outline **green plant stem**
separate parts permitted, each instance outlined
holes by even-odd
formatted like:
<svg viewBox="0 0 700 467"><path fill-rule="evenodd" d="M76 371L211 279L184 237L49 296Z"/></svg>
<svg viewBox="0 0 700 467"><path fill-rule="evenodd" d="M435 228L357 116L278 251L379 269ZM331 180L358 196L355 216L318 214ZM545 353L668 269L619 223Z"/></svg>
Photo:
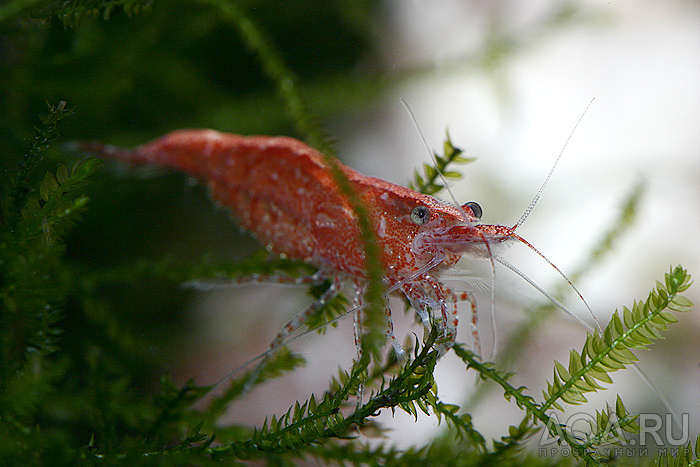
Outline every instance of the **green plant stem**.
<svg viewBox="0 0 700 467"><path fill-rule="evenodd" d="M201 0L220 10L231 23L236 26L247 45L257 53L265 72L277 86L278 91L286 103L289 112L299 131L307 137L310 144L321 152L341 192L346 196L356 215L365 250L365 265L368 278L368 285L365 291L365 306L364 310L367 333L363 337L362 349L378 356L385 339L382 329L385 319L383 311L383 300L385 289L382 278L384 273L373 227L369 219L367 210L355 192L333 156L334 152L330 140L320 126L315 123L302 98L294 75L286 66L281 58L251 18L247 17L239 7L233 2L221 0Z"/></svg>

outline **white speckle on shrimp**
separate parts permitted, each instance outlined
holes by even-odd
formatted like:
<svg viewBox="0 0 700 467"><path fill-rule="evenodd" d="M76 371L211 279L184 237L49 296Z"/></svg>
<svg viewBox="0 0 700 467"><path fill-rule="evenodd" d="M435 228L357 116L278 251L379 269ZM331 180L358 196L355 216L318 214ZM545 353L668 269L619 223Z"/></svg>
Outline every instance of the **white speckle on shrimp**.
<svg viewBox="0 0 700 467"><path fill-rule="evenodd" d="M319 213L316 217L316 225L320 227L333 228L335 228L337 224L336 223L334 219L328 215L324 213Z"/></svg>
<svg viewBox="0 0 700 467"><path fill-rule="evenodd" d="M221 134L214 130L207 130L203 135L207 142L207 143L203 151L203 155L207 158L211 157L215 143L221 139ZM233 161L233 159L228 159L227 162L230 165Z"/></svg>
<svg viewBox="0 0 700 467"><path fill-rule="evenodd" d="M381 238L387 237L386 236L386 221L387 223L385 216L382 215L380 218L379 225L377 232L377 236Z"/></svg>

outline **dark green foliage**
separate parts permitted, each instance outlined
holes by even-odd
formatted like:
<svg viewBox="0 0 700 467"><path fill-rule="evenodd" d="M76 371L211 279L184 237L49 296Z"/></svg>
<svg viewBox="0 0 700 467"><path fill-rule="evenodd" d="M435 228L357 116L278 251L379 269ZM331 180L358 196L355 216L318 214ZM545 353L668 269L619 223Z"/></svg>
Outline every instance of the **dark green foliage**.
<svg viewBox="0 0 700 467"><path fill-rule="evenodd" d="M435 165L425 163L423 167L424 176L421 176L417 169L414 173L414 180L408 184L409 188L431 195L435 194L445 188L441 182L440 173L447 180L457 181L463 176L458 171L447 170L450 164L465 164L473 161L476 159L462 156L463 151L452 144L448 133L446 136L443 149L444 155L433 153L435 160Z"/></svg>
<svg viewBox="0 0 700 467"><path fill-rule="evenodd" d="M645 300L615 315L602 334L589 335L580 351L571 350L569 364L552 363L553 378L541 400L511 383L512 375L500 364L483 362L460 343L453 347L465 370L476 370L486 390L499 390L522 411L522 421L495 440L486 439L464 406L442 400L434 377L436 328L415 339L407 362L384 356L383 283L363 206L347 191L363 223L372 286L366 298L378 313L367 313L362 357L329 381L327 391L302 397L285 411L248 426L225 420L227 407L269 380L286 377L305 361L284 347L265 358L250 389L251 368L242 368L212 386L166 372L178 368L178 351L189 330L182 312L188 293L178 286L191 281L227 281L257 275L308 276L316 272L307 264L271 256L264 249L242 259L217 254L213 241L200 250L181 247L198 239L180 218L195 216L196 234L215 214L184 213L173 206L201 203L177 180L169 187L162 177L139 181L111 174L94 159L56 161L58 129L74 138L91 138L117 142L141 142L165 129L194 124L245 133L297 133L331 156L332 146L314 115L357 109L387 85L407 78L400 73L380 81L370 73L350 86L343 78L373 41L372 2L318 4L298 2L280 14L278 2L233 2L209 0L196 3L92 0L61 2L17 0L0 5L1 50L17 51L0 59L3 120L0 124L2 167L0 218L0 465L242 465L248 461L272 465L294 465L302 461L331 465L549 465L566 461L529 455L524 443L543 429L589 465L618 461L600 458L595 448L619 441L636 429L635 415L628 412L621 400L596 412L586 440L556 422L556 411L611 382L609 375L636 360L632 350L647 348L691 303L682 294L690 285L689 274L675 266ZM445 427L442 435L406 449L371 443L358 434L382 435L386 432L375 416L396 411L434 417ZM140 230L153 219L132 219L140 207L124 202L122 189L157 185L168 189L148 191L137 203L154 202L148 215L172 220L162 230L183 232L184 239L149 243ZM432 194L443 188L438 173L452 181L460 177L449 164L469 162L448 138L435 167L426 165L415 177L413 188ZM637 189L620 218L592 255L598 259L631 220L639 197ZM350 305L339 296L307 323L311 330L341 315ZM697 465L699 447L691 445L659 460L660 465ZM495 67L513 42L495 40L482 59ZM555 26L576 16L568 5L544 23ZM121 254L121 241L139 244L138 255ZM235 253L244 257L243 236L231 240ZM308 289L318 298L330 284L322 283ZM106 226L116 232L108 243L98 232ZM328 36L347 46L342 51L328 46ZM36 115L45 113L46 100L57 103L37 123ZM107 208L124 203L123 217ZM234 236L226 223L221 239ZM312 57L340 57L334 63ZM126 221L138 225L133 230L123 228ZM76 113L60 100L66 97Z"/></svg>
<svg viewBox="0 0 700 467"><path fill-rule="evenodd" d="M70 112L65 109L65 102L49 110L49 115L43 119L44 127L38 131L15 173L4 183L2 204L2 229L0 233L0 266L2 274L2 298L3 304L2 325L2 370L3 380L26 365L28 358L40 360L56 350L55 344L61 331L55 326L62 317L60 309L64 301L67 285L61 276L60 259L63 252L62 236L72 225L88 201L82 192L83 184L101 161L86 158L69 169L60 164L55 172L45 172L43 176L39 175L44 152L56 135L56 124Z"/></svg>

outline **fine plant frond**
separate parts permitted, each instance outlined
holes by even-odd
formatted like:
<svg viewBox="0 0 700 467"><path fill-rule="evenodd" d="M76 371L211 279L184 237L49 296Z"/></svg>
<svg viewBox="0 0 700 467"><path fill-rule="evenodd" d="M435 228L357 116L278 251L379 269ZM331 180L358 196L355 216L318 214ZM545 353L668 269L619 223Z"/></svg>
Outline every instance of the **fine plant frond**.
<svg viewBox="0 0 700 467"><path fill-rule="evenodd" d="M82 21L91 18L101 18L108 21L114 10L121 8L128 17L144 13L148 13L152 8L153 0L72 0L67 2L58 2L54 5L52 13L58 17L66 27L78 27Z"/></svg>
<svg viewBox="0 0 700 467"><path fill-rule="evenodd" d="M186 382L182 387L178 388L169 375L163 375L160 381L160 390L154 397L153 403L159 412L150 426L147 431L150 437L160 432L163 427L170 423L182 422L181 417L188 412L191 406L209 392L210 387L206 386L197 386L192 379ZM189 442L189 437L182 442Z"/></svg>
<svg viewBox="0 0 700 467"><path fill-rule="evenodd" d="M472 417L469 413L457 414L460 409L457 405L444 403L438 400L432 407L439 422L443 419L443 416L452 429L454 435L458 440L468 439L477 451L483 454L487 452L486 442L482 434L475 429L472 424Z"/></svg>
<svg viewBox="0 0 700 467"><path fill-rule="evenodd" d="M195 288L206 289L210 280L214 284L237 283L238 281L245 283L260 277L284 277L299 278L313 275L317 269L307 263L280 257L271 257L268 251L262 249L239 261L223 261L207 254L195 261L186 261L169 254L157 259L139 259L137 262L112 268L93 271L85 275L86 287L94 288L104 284L117 283L137 284L144 280L163 280L180 284L194 283Z"/></svg>
<svg viewBox="0 0 700 467"><path fill-rule="evenodd" d="M436 194L444 188L440 174L447 180L455 181L462 178L462 174L453 170L448 170L449 164L464 164L472 162L476 159L462 156L463 150L454 146L450 139L449 132L446 132L445 140L443 144L443 155L434 153L436 163L435 165L424 163L423 168L423 175L421 175L417 169L414 172L414 180L408 183L408 187L414 190L430 195Z"/></svg>
<svg viewBox="0 0 700 467"><path fill-rule="evenodd" d="M208 254L195 261L178 259L171 254L158 259L141 259L133 263L86 273L80 285L86 292L93 293L100 287L118 283L137 285L146 280L163 280L189 288L206 291L210 288L233 286L252 282L271 283L278 281L284 283L290 279L311 277L318 270L308 263L281 257L270 257L268 250L262 249L242 260L234 262L217 259ZM305 322L306 329L317 329L322 333L326 331L325 323L330 322L333 327L337 325L333 320L347 311L348 301L344 294L340 293L328 302ZM331 285L329 280L313 284L308 288L309 295L317 300Z"/></svg>
<svg viewBox="0 0 700 467"><path fill-rule="evenodd" d="M37 168L45 159L45 154L50 145L58 138L58 127L61 121L73 114L73 110L67 107L65 102L61 101L55 106L49 105L48 113L40 117L42 124L39 128L35 127L35 133L24 156L20 158L18 165L15 171L11 173L9 180L4 181L2 202L0 206L2 208L1 217L6 224L13 225L19 220L21 209L25 205L27 196L33 191Z"/></svg>
<svg viewBox="0 0 700 467"><path fill-rule="evenodd" d="M322 334L328 329L327 322L333 328L337 327L338 322L333 320L342 315L348 310L349 302L343 293L340 293L324 304L318 312L308 318L305 323L305 327L310 330L315 330ZM331 281L326 281L320 284L309 287L309 293L315 300L320 298L323 294L331 285Z"/></svg>
<svg viewBox="0 0 700 467"><path fill-rule="evenodd" d="M646 349L653 341L662 337L659 331L665 331L669 323L676 322L676 317L666 309L678 312L688 312L692 304L684 295L678 295L691 285L690 276L681 267L677 267L665 275L665 285L657 281L656 289L651 292L645 301L638 301L633 304L632 309L623 308L622 319L617 311L613 314L610 322L601 335L597 332L588 335L581 354L571 349L568 368L556 361L553 379L544 393L545 401L542 409L553 407L561 409L558 400L572 405L587 402L584 393L595 391L601 388L595 380L607 383L612 382L608 374L623 368L637 360L631 349Z"/></svg>
<svg viewBox="0 0 700 467"><path fill-rule="evenodd" d="M620 242L623 236L634 224L639 211L639 207L645 191L647 184L645 180L639 180L631 187L625 197L620 203L617 216L609 225L608 230L603 231L599 239L592 249L588 252L587 257L581 262L581 266L568 274L569 279L575 284L582 276L601 263L604 258L613 251L616 243ZM563 295L564 290L571 291L567 284L562 284L554 291L554 296L558 297Z"/></svg>
<svg viewBox="0 0 700 467"><path fill-rule="evenodd" d="M601 389L598 381L611 383L609 373L622 369L637 360L631 349L647 349L652 341L661 338L659 331L666 331L667 325L676 321L675 315L668 311L687 312L693 304L682 294L691 284L690 275L679 265L665 275L664 283L657 282L656 287L644 302L635 302L631 310L624 308L622 320L617 311L601 335L597 333L587 336L582 353L572 350L568 367L554 361L554 377L544 394L544 400L541 404L525 393L526 387L516 388L509 383L510 374L496 370L492 364L480 362L473 353L458 345L454 347L456 353L468 366L479 371L481 378L493 380L504 389L506 399L513 399L527 414L524 420L541 421L552 436L569 445L575 454L585 460L588 465L599 465L598 448L603 444L615 443L624 439L624 433L636 433L639 429L635 416L630 414L618 396L614 409L610 407L596 413L595 422L590 421L592 432L586 440L581 440L567 427L559 423L555 417L548 415L547 411L553 408L563 410L560 402L577 405L586 401L583 394Z"/></svg>
<svg viewBox="0 0 700 467"><path fill-rule="evenodd" d="M62 236L72 225L79 213L87 205L88 197L83 195L75 196L76 189L81 189L86 178L102 163L99 159L89 158L76 163L70 171L63 165L59 165L55 174L47 172L38 187L38 196L30 196L22 212L23 220L19 227L29 237L41 234L43 243L51 246L59 241L57 237Z"/></svg>
<svg viewBox="0 0 700 467"><path fill-rule="evenodd" d="M665 453L661 453L654 463L654 466L661 467L692 467L700 465L700 436L698 436L695 441L694 446L692 441L689 441L688 446L680 446L673 450L669 450Z"/></svg>
<svg viewBox="0 0 700 467"><path fill-rule="evenodd" d="M518 426L509 426L508 431L508 435L502 437L498 440L493 441L494 446L493 450L484 454L481 465L494 465L509 459L515 458L523 448L523 443L539 431L539 428L534 426L532 421L526 417L521 422Z"/></svg>
<svg viewBox="0 0 700 467"><path fill-rule="evenodd" d="M341 410L351 396L357 396L366 376L368 357L361 358L353 366L350 372L341 371L338 377L333 380L329 391L319 401L313 394L306 403L296 404L280 417L273 417L263 423L262 427L255 430L251 438L211 449L210 453L215 458L258 456L262 453L273 453L297 450L309 445L313 445L326 438L344 438L352 435L351 428L355 426L363 426L383 409L388 408L393 411L397 407L413 415L419 410L428 413L428 406L435 406L435 385L432 376L438 353L431 348L439 332L435 325L422 347L415 350L415 358L407 363L396 377L371 394L370 399L345 417Z"/></svg>
<svg viewBox="0 0 700 467"><path fill-rule="evenodd" d="M61 308L67 286L59 276L59 261L64 249L62 237L71 226L87 203L88 199L83 193L84 183L101 161L93 159L86 159L73 165L71 170L60 164L56 171L44 173L43 178L39 179L41 163L50 144L57 137L56 128L59 121L70 113L65 107L65 102L49 109L49 114L42 118L43 127L37 128L36 135L15 174L5 185L0 222L0 270L3 279L0 291L2 302L3 342L13 342L12 351L22 353L31 350L43 355L53 352L60 331L54 327L62 316ZM14 360L10 355L4 355L3 362L10 362Z"/></svg>
<svg viewBox="0 0 700 467"><path fill-rule="evenodd" d="M305 136L311 145L326 155L331 156L335 154L332 141L317 119L310 111L301 93L296 76L287 66L274 45L269 41L268 37L250 16L249 17L237 3L220 0L205 0L204 2L216 9L225 20L237 28L241 37L248 47L256 53L261 63L265 73L275 84L278 92L286 104L288 112L301 134Z"/></svg>
<svg viewBox="0 0 700 467"><path fill-rule="evenodd" d="M617 396L614 409L608 405L601 411L596 411L594 420L588 420L590 430L593 434L584 445L587 446L599 446L609 444L623 444L625 440L625 433L636 433L640 430L637 422L638 416L630 414L625 407L620 397Z"/></svg>

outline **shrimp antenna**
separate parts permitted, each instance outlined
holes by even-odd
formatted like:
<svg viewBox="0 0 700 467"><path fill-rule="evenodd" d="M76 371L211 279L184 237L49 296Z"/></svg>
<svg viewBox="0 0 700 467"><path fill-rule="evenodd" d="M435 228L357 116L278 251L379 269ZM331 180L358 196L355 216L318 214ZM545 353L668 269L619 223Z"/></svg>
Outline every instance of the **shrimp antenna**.
<svg viewBox="0 0 700 467"><path fill-rule="evenodd" d="M596 98L592 98L576 122L565 142L548 174L531 202L520 218L511 229L516 230L528 217L538 203L542 194L553 174L566 149L576 130L595 99ZM545 260L551 266L566 280L582 301L593 319L598 330L602 332L601 327L596 318L592 310L581 293L574 285L571 280L543 254L522 238L514 234L512 235L523 243ZM557 306L572 316L574 314L564 308L547 294L544 295ZM509 268L520 275L511 265ZM506 264L499 260L502 264Z"/></svg>
<svg viewBox="0 0 700 467"><path fill-rule="evenodd" d="M560 302L525 274L505 259L499 256L495 256L494 259L501 264L512 271L519 276L538 291L554 305L570 316L589 331L593 331L593 327L588 324L576 315Z"/></svg>
<svg viewBox="0 0 700 467"><path fill-rule="evenodd" d="M400 100L407 112L425 148L428 152L435 166L437 172L444 185L445 188L448 192L452 201L464 219L465 223L470 223L469 219L464 210L458 202L456 197L450 188L446 179L443 174L438 168L439 165L434 153L430 148L422 132L412 111L406 101L402 97Z"/></svg>
<svg viewBox="0 0 700 467"><path fill-rule="evenodd" d="M585 299L582 294L569 278L553 263L541 252L523 238L513 232L509 235L523 244L540 256L546 263L556 270L557 273L565 280L578 296L581 300L595 323L597 330L602 333L602 329L588 303ZM547 293L543 293L550 301L558 307L563 309L567 313L573 316L573 313L566 309L559 303L555 300ZM515 270L511 265L507 265L500 259L497 258L497 260L513 271L522 276L519 271ZM536 288L542 292L537 286Z"/></svg>
<svg viewBox="0 0 700 467"><path fill-rule="evenodd" d="M512 228L514 230L524 222L538 203L542 194L565 151L569 143L580 123L595 99L596 98L592 98L577 121L566 140L546 178L534 197L530 204L517 222Z"/></svg>

